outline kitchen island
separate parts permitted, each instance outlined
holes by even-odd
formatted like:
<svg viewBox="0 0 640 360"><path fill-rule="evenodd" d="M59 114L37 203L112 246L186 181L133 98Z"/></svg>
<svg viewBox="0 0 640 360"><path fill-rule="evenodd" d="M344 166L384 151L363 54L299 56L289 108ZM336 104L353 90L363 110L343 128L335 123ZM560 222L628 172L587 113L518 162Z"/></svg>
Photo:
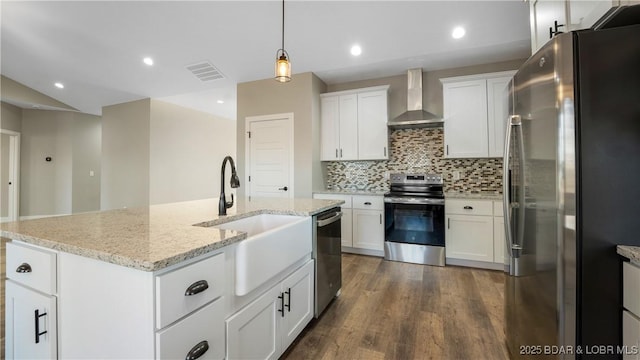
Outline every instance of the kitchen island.
<svg viewBox="0 0 640 360"><path fill-rule="evenodd" d="M6 328L12 331L23 331L28 335L7 334L7 354L17 358L38 355L51 358L170 358L202 355L202 359L271 355L276 357L284 351L313 316L313 262L310 251L246 294L238 295L234 286L238 266L236 250L241 242L256 240L245 232L213 227L233 221L261 214L300 216L299 225L309 229L299 240L311 248L311 216L340 205L341 201L302 199L257 199L241 198L225 217L217 216L217 199L201 200L131 209L123 209L1 224L1 235L14 240L7 245L7 324L25 323L28 329ZM30 308L28 320L18 321L23 305L30 304L37 312ZM289 250L282 248L265 253L265 261ZM25 351L39 345L36 354ZM253 346L246 346L249 339Z"/></svg>

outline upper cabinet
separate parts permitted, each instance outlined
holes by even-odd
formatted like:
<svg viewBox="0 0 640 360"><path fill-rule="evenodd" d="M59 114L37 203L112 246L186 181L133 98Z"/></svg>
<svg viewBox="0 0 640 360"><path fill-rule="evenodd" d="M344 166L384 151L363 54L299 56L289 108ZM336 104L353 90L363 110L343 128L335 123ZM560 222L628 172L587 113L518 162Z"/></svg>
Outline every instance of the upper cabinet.
<svg viewBox="0 0 640 360"><path fill-rule="evenodd" d="M600 20L606 18L617 8L621 6L631 5L640 3L640 0L534 0L530 2L530 17L532 53L534 53L556 34L569 31L591 28Z"/></svg>
<svg viewBox="0 0 640 360"><path fill-rule="evenodd" d="M388 159L388 109L387 102L389 85L321 94L321 161L352 160L377 160Z"/></svg>
<svg viewBox="0 0 640 360"><path fill-rule="evenodd" d="M515 71L502 72L440 79L443 84L444 132L445 158L473 158L502 157L505 131L505 125L508 114L508 91L507 86Z"/></svg>

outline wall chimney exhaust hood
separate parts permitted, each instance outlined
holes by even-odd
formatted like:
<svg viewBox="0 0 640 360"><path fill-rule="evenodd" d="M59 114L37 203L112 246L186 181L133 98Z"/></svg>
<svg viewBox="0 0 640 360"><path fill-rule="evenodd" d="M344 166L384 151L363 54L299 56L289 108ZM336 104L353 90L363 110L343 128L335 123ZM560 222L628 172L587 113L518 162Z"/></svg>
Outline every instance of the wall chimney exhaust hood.
<svg viewBox="0 0 640 360"><path fill-rule="evenodd" d="M407 93L407 111L392 120L388 122L388 127L394 129L420 128L431 127L442 127L444 121L441 117L423 110L422 99L422 68L408 70L407 77L407 82L408 86Z"/></svg>

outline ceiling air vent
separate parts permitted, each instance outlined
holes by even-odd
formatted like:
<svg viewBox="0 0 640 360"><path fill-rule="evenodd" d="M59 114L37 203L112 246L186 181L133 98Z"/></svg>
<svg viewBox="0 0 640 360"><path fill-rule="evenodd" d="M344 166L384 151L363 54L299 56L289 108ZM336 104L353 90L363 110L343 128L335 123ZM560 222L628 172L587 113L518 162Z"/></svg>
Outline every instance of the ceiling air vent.
<svg viewBox="0 0 640 360"><path fill-rule="evenodd" d="M203 61L198 63L187 66L186 68L196 76L200 80L204 82L212 81L224 78L224 75L215 67L207 61Z"/></svg>

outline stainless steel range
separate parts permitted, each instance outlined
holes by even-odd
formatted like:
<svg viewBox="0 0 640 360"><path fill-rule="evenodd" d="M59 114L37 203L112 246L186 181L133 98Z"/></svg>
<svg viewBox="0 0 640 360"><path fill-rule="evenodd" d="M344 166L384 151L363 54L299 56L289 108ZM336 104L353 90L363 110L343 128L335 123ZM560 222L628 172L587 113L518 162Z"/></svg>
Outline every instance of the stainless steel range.
<svg viewBox="0 0 640 360"><path fill-rule="evenodd" d="M384 195L385 209L385 259L389 260L441 266L445 266L445 233L443 179L441 175L419 173L414 174L392 173L390 177L390 191Z"/></svg>

